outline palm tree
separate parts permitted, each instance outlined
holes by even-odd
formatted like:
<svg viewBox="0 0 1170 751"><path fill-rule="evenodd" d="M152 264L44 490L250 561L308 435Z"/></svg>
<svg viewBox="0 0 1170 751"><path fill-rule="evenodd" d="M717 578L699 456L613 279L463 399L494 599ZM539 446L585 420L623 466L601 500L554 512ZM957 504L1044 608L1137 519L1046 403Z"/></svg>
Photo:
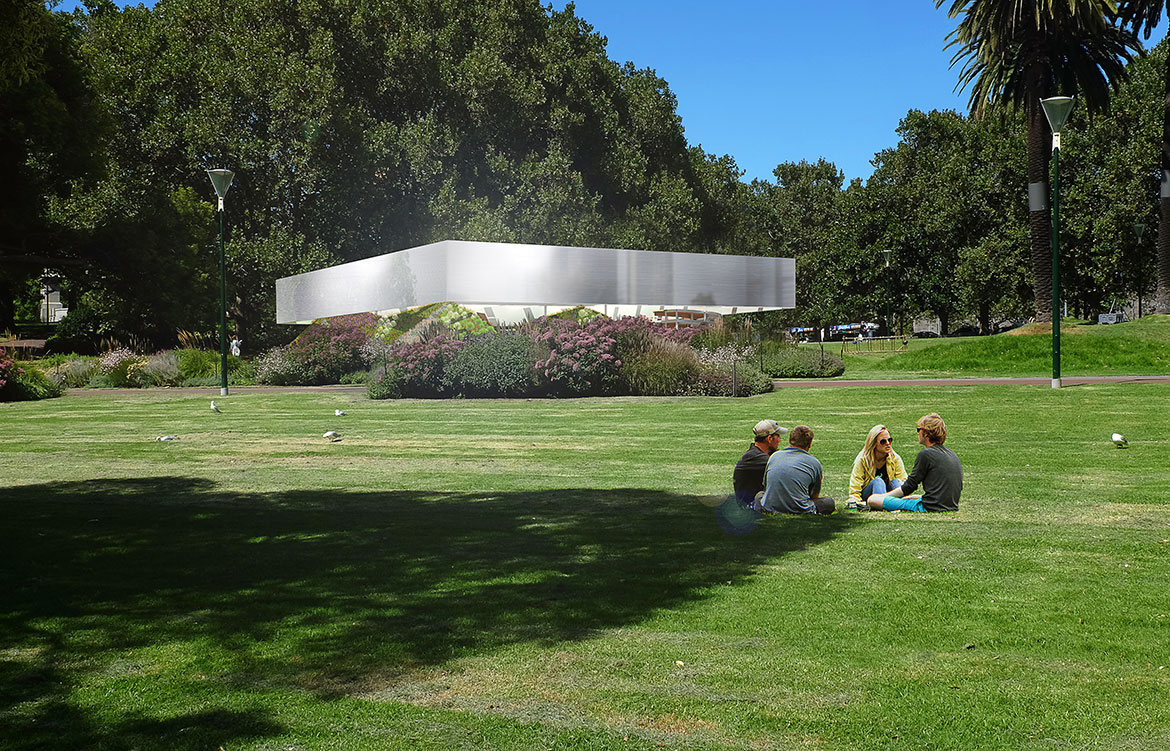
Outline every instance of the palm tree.
<svg viewBox="0 0 1170 751"><path fill-rule="evenodd" d="M936 8L950 3L950 18L961 18L957 28L948 37L948 46L957 48L950 65L962 63L958 90L971 86L969 105L973 116L983 116L991 106L1006 105L1026 113L1031 249L1036 315L1038 321L1052 320L1051 216L1047 198L1050 151L1049 128L1039 100L1052 96L1078 94L1091 112L1107 109L1111 93L1126 76L1126 65L1141 46L1132 32L1111 24L1117 8L1113 0L936 0Z"/></svg>
<svg viewBox="0 0 1170 751"><path fill-rule="evenodd" d="M1160 194L1157 245L1157 286L1154 311L1170 314L1170 57L1168 55L1164 71L1165 91L1160 167L1162 175L1162 184ZM1146 39L1150 37L1152 31L1161 21L1167 0L1121 0L1118 13L1123 23L1130 26L1135 32L1143 31Z"/></svg>

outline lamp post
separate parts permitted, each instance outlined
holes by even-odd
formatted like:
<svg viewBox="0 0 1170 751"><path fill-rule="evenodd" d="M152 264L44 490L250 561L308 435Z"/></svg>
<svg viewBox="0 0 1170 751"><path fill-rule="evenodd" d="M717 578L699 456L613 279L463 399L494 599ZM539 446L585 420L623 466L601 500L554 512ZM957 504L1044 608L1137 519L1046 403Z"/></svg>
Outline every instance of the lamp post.
<svg viewBox="0 0 1170 751"><path fill-rule="evenodd" d="M886 300L886 323L889 337L894 335L891 319L890 304L890 278L889 274L891 249L882 249L885 260L885 274Z"/></svg>
<svg viewBox="0 0 1170 751"><path fill-rule="evenodd" d="M1060 317L1059 223L1059 204L1060 192L1059 171L1060 133L1070 114L1075 101L1073 97L1053 97L1040 100L1043 110L1052 131L1053 192L1052 213L1052 322L1053 328L1052 351L1052 388L1061 388Z"/></svg>
<svg viewBox="0 0 1170 751"><path fill-rule="evenodd" d="M1138 297L1137 316L1140 320L1142 316L1142 296L1144 289L1145 281L1144 266L1142 263L1140 244L1141 238L1146 228L1146 224L1142 222L1134 222L1133 227L1136 237L1136 245L1138 265L1138 275L1140 280L1138 290Z"/></svg>
<svg viewBox="0 0 1170 751"><path fill-rule="evenodd" d="M224 251L224 199L231 185L234 175L231 170L223 169L207 170L218 199L218 208L220 229L219 246L220 298L220 322L221 387L220 392L222 396L228 395L227 369L226 303L226 277Z"/></svg>

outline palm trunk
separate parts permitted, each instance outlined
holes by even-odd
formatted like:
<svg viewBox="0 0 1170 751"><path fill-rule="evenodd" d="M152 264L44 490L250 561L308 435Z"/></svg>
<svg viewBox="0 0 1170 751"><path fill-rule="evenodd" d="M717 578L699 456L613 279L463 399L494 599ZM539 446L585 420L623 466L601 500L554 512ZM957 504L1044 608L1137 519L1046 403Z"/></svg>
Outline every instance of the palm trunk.
<svg viewBox="0 0 1170 751"><path fill-rule="evenodd" d="M1050 154L1050 129L1039 102L1038 87L1035 87L1027 105L1028 121L1028 161L1030 246L1032 261L1036 321L1052 321L1052 275L1051 220L1048 179Z"/></svg>
<svg viewBox="0 0 1170 751"><path fill-rule="evenodd" d="M1161 151L1161 162L1162 180L1160 192L1160 206L1157 245L1157 287L1153 310L1160 313L1170 313L1170 194L1170 154L1170 58L1168 56L1164 72L1165 92L1162 146Z"/></svg>

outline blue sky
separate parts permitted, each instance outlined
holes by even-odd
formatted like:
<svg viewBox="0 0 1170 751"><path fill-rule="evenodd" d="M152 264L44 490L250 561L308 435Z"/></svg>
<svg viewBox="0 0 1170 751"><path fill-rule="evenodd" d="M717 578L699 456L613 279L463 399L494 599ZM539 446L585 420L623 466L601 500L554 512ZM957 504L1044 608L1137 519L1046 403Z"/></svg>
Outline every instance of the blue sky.
<svg viewBox="0 0 1170 751"><path fill-rule="evenodd" d="M849 179L870 177L873 154L897 143L896 127L908 110L954 109L966 113L969 92L954 92L959 70L949 68L951 53L943 49L956 23L929 0L831 0L813 3L780 0L576 0L576 13L608 40L608 56L619 63L631 61L639 68L654 68L676 95L688 142L719 156L730 154L745 173L744 180L770 179L777 163L824 158L835 163ZM1151 47L1165 35L1165 24L1146 44ZM77 3L66 0L57 9L69 10ZM552 0L555 8L564 9L566 0Z"/></svg>

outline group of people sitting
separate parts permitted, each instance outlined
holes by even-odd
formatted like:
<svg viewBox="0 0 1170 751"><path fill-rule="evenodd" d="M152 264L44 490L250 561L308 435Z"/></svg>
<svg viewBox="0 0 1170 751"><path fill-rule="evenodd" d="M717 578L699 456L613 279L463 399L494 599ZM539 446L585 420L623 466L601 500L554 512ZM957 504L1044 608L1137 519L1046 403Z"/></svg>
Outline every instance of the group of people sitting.
<svg viewBox="0 0 1170 751"><path fill-rule="evenodd" d="M957 510L962 488L962 466L956 454L946 446L946 425L937 412L920 417L916 424L918 441L923 447L918 453L911 471L907 473L902 459L893 448L891 434L887 427L879 424L869 430L863 447L855 459L850 479L847 509L931 512ZM735 467L733 481L736 498L742 504L760 512L803 514L832 514L836 509L834 498L822 495L823 471L821 464L810 452L814 433L808 426L798 425L789 431L774 420L762 420L753 428L754 442ZM780 448L786 434L787 446Z"/></svg>

